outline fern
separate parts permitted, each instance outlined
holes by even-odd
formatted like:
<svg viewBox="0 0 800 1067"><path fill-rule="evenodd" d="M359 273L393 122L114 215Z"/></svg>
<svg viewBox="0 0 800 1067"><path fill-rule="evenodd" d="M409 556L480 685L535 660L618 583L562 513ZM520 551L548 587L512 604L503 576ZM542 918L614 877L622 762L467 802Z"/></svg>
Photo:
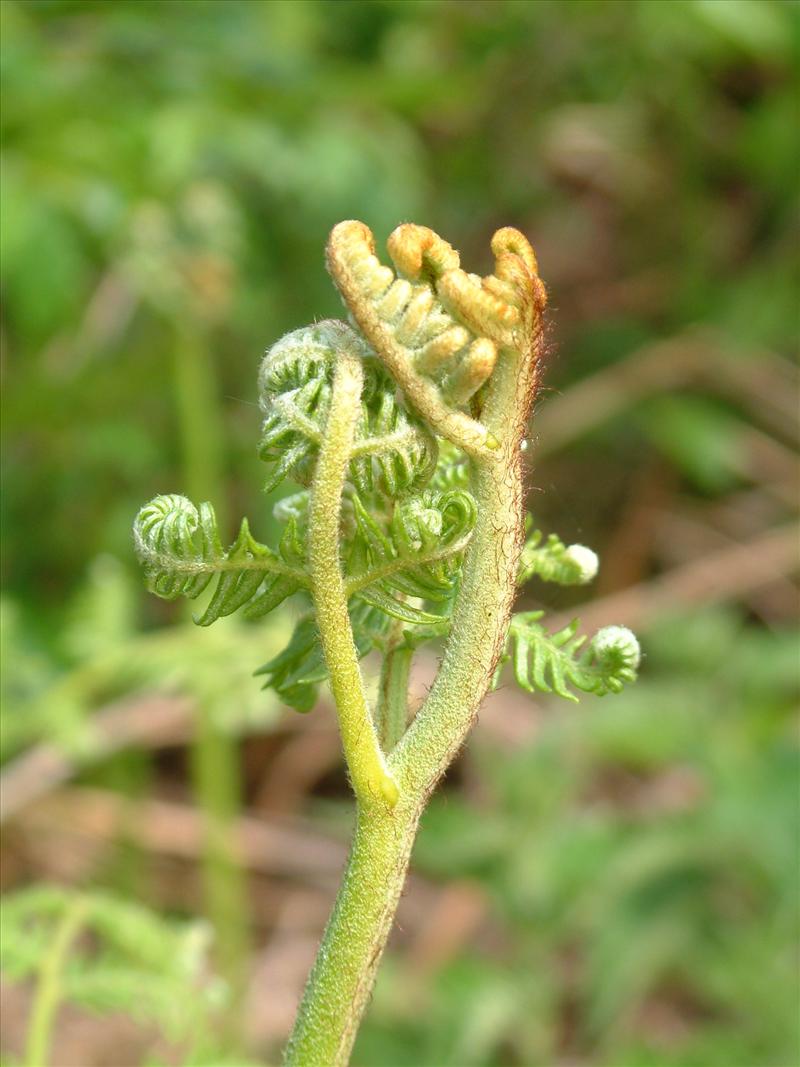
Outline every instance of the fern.
<svg viewBox="0 0 800 1067"><path fill-rule="evenodd" d="M264 412L260 456L275 465L268 490L289 474L303 486L311 483L330 408L333 369L342 350L354 353L362 364L363 381L354 436L347 467L349 486L345 495L342 528L343 569L357 651L360 656L379 644L391 618L433 634L446 624L464 553L475 522L475 505L465 487L468 471L451 445L440 461L437 437L399 401L395 384L363 339L344 323L328 321L290 333L265 354L259 374L260 403ZM196 506L181 495L160 495L139 511L133 537L151 590L165 599L198 597L214 581L216 585L206 610L194 620L203 627L240 609L246 619L263 617L295 592L311 589L307 551L309 489L303 489L276 503L274 515L285 527L276 551L255 540L245 519L232 546L223 548L213 508L208 502ZM309 711L326 671L313 626L302 619L286 649L262 668L267 682L290 706ZM435 475L439 489L425 489ZM421 602L436 602L438 611L430 610Z"/></svg>
<svg viewBox="0 0 800 1067"><path fill-rule="evenodd" d="M40 885L4 897L0 917L0 966L7 981L23 981L36 975L66 914L80 901L84 915L82 929L92 937L88 944L81 938L74 947L61 978L62 997L69 1002L103 1012L125 1011L144 1021L154 1022L173 1040L195 1039L210 1014L228 994L218 981L208 977L211 928L202 921L186 923L171 922L138 905L104 893L78 894L60 887Z"/></svg>
<svg viewBox="0 0 800 1067"><path fill-rule="evenodd" d="M637 639L626 627L612 626L600 629L586 646L586 635L577 635L578 619L551 635L538 623L544 613L539 611L516 614L510 623L506 653L502 661L512 660L514 675L519 685L527 691L551 692L574 702L578 699L569 687L600 696L621 691L624 685L635 681L640 659L640 649Z"/></svg>
<svg viewBox="0 0 800 1067"><path fill-rule="evenodd" d="M265 354L259 376L260 405L265 413L259 455L264 460L276 464L265 488L270 492L288 475L303 486L310 483L326 422L330 401L331 379L337 351L345 346L364 361L365 382L361 400L361 413L350 465L352 482L363 495L377 490L391 497L427 483L437 465L436 439L419 419L405 410L397 399L393 384L364 341L343 322L327 321L289 333Z"/></svg>
<svg viewBox="0 0 800 1067"><path fill-rule="evenodd" d="M352 490L342 535L348 595L352 596L351 618L358 655L362 656L378 645L391 617L432 635L439 634L446 620L476 516L474 502L468 491L455 489L443 492L428 490L399 499L389 520L380 505L368 509L358 493ZM174 495L157 497L140 511L134 527L135 544L152 591L166 599L199 596L215 578L217 585L207 608L195 621L204 627L242 607L245 619L260 618L294 593L307 588L306 536L308 517L308 490L303 490L276 503L273 514L285 525L277 553L253 539L245 519L231 548L223 550L213 509L207 502L197 508L185 497ZM305 618L298 624L286 649L258 671L286 704L304 712L312 708L327 673L313 622ZM441 609L435 613L419 605L419 601L435 601ZM414 643L427 639L420 633Z"/></svg>
<svg viewBox="0 0 800 1067"><path fill-rule="evenodd" d="M456 407L463 406L493 372L499 347L513 344L513 330L521 323L520 292L511 278L480 279L461 270L458 252L427 228L413 225L399 226L388 239L388 250L398 274L380 263L375 255L372 234L363 224L347 221L334 229L329 246L329 264L347 304L368 339L376 331L384 342L387 335L414 373L436 380L445 399Z"/></svg>
<svg viewBox="0 0 800 1067"><path fill-rule="evenodd" d="M306 616L297 623L289 642L284 650L254 672L256 676L263 676L265 680L264 688L272 688L287 705L303 713L311 711L317 702L320 684L327 680L328 672L321 649L318 630L312 616ZM357 653L360 659L381 644L389 624L387 614L375 609L366 602L355 604L351 611L351 620Z"/></svg>
<svg viewBox="0 0 800 1067"><path fill-rule="evenodd" d="M443 493L426 489L420 494L399 502L390 522L384 526L369 513L357 496L353 497L353 510L356 528L351 544L347 563L348 591L392 617L411 624L429 625L441 622L444 615L431 613L408 602L408 597L445 604L450 601L456 589L463 554L469 542L476 519L476 508L472 497L466 490L451 490Z"/></svg>
<svg viewBox="0 0 800 1067"><path fill-rule="evenodd" d="M518 584L522 585L535 575L545 581L565 585L581 585L590 583L598 573L598 558L594 551L580 544L564 545L557 535L551 534L543 541L544 535L540 530L535 529L529 534L521 554L518 578ZM529 516L527 526L532 524Z"/></svg>
<svg viewBox="0 0 800 1067"><path fill-rule="evenodd" d="M253 540L244 522L232 547L223 551L209 504L196 508L182 497L157 498L137 519L136 540L152 588L162 596L196 596L217 575L217 587L202 624L241 607L251 616L265 613L296 590L308 591L314 612L300 618L287 646L256 672L288 703L305 712L314 706L320 684L328 679L359 816L355 847L286 1052L286 1063L345 1063L370 990L402 884L420 812L474 721L492 678L503 641L520 685L575 699L574 689L597 693L615 692L636 675L640 653L634 637L621 627L602 630L588 644L574 624L550 636L539 623L541 612L509 618L516 583L533 575L563 583L587 582L596 571L596 557L586 549L533 533L517 568L522 529L523 471L520 453L538 383L546 298L533 251L524 234L507 227L493 236L494 272L483 278L463 271L457 251L426 227L401 224L387 241L394 270L378 262L369 228L352 219L332 229L326 261L352 324L327 321L292 332L267 351L260 368L259 395L264 416L259 456L273 465L268 490L289 476L303 488L276 506L285 531L275 552ZM450 634L436 682L409 726L408 682L414 651L422 642ZM383 654L377 701L373 704L358 661L374 648Z"/></svg>
<svg viewBox="0 0 800 1067"><path fill-rule="evenodd" d="M397 273L377 260L372 232L362 223L353 220L340 223L331 233L327 251L328 268L355 323L383 361L412 404L441 435L467 449L495 448L495 440L478 421L463 411L490 377L502 349L534 348L546 299L531 246L517 230L503 229L494 234L495 273L484 278L462 271L458 253L429 228L410 224L400 225L390 236L387 247Z"/></svg>
<svg viewBox="0 0 800 1067"><path fill-rule="evenodd" d="M187 498L177 495L163 495L156 498L139 511L134 526L134 539L137 553L144 567L149 589L164 599L173 599L182 595L194 600L216 577L217 585L206 610L195 621L204 627L244 606L246 618L260 618L305 584L305 576L298 566L297 524L289 523L278 555L252 538L246 518L242 522L237 537L228 550L222 548L213 506L206 502L197 508Z"/></svg>

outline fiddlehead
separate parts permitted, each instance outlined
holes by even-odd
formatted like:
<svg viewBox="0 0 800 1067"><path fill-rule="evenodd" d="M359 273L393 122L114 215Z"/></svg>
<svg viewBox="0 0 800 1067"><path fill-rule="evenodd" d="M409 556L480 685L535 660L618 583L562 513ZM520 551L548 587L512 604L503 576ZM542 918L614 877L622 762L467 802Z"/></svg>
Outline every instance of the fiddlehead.
<svg viewBox="0 0 800 1067"><path fill-rule="evenodd" d="M585 635L577 635L578 619L554 634L548 634L539 621L545 613L536 611L517 614L511 620L507 644L512 651L503 658L512 660L515 678L520 686L530 692L551 692L572 701L578 699L569 687L600 696L620 692L624 685L635 681L641 654L637 638L625 627L611 626L600 629L588 643Z"/></svg>
<svg viewBox="0 0 800 1067"><path fill-rule="evenodd" d="M427 483L438 461L436 439L419 419L405 410L397 400L395 386L364 340L344 323L330 320L289 333L266 352L259 374L259 403L265 414L259 454L262 459L276 464L265 489L270 491L288 475L304 486L311 482L329 410L332 377L338 352L347 349L363 363L364 381L349 470L350 480L363 495L377 490L393 498Z"/></svg>
<svg viewBox="0 0 800 1067"><path fill-rule="evenodd" d="M476 519L475 501L467 491L454 489L441 493L431 489L402 501L396 508L390 521L383 524L370 514L357 497L353 501L355 525L347 566L347 590L365 602L395 618L413 625L430 625L442 622L447 614L433 614L409 602L408 598L438 602L447 613L457 584L464 552L469 542Z"/></svg>
<svg viewBox="0 0 800 1067"><path fill-rule="evenodd" d="M217 585L205 612L194 621L206 626L244 606L247 618L262 617L308 582L298 565L296 525L288 524L278 555L252 537L247 520L243 518L237 538L227 550L222 547L213 506L205 501L198 508L185 497L178 495L161 495L140 510L134 523L134 542L151 591L166 600L184 596L192 600L200 595L216 577Z"/></svg>
<svg viewBox="0 0 800 1067"><path fill-rule="evenodd" d="M462 271L458 253L430 229L409 224L398 227L389 238L388 249L398 274L378 262L370 229L358 221L341 222L331 233L327 249L328 268L355 322L404 392L407 399L438 433L475 455L498 444L478 420L462 410L488 380L503 348L533 354L546 298L532 249L522 234L510 228L498 231L491 242L496 262L494 274L484 278Z"/></svg>
<svg viewBox="0 0 800 1067"><path fill-rule="evenodd" d="M556 534L549 534L545 541L542 531L534 529L529 533L521 554L517 584L522 585L535 575L544 581L565 585L581 585L590 583L596 576L599 564L598 557L592 549L580 544L565 545Z"/></svg>

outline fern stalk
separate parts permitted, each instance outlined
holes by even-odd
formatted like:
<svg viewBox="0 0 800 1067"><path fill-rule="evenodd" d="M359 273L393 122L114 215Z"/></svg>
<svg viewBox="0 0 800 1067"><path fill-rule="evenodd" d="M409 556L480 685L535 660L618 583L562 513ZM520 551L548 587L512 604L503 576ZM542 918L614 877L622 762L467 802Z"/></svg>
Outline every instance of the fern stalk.
<svg viewBox="0 0 800 1067"><path fill-rule="evenodd" d="M339 1067L347 1062L364 1011L369 999L403 886L417 827L424 805L420 798L401 796L395 807L358 805L353 843L342 883L302 1000L285 1055L285 1064Z"/></svg>
<svg viewBox="0 0 800 1067"><path fill-rule="evenodd" d="M249 948L248 903L244 872L234 846L236 824L241 807L241 776L235 739L219 728L209 706L198 700L194 721L194 732L191 751L191 772L194 794L203 818L202 858L203 894L206 913L215 933L213 954L230 990L228 1018L223 1021L232 1038L238 1027L238 1013L244 988L246 963Z"/></svg>
<svg viewBox="0 0 800 1067"><path fill-rule="evenodd" d="M394 809L360 803L353 847L344 880L314 965L284 1059L292 1067L340 1067L348 1062L361 1017L368 1002L402 888L420 816L436 783L462 744L491 685L508 626L522 541L523 495L520 443L533 394L534 372L508 353L495 373L484 417L500 446L472 462L478 519L465 560L462 586L452 613L452 628L442 666L430 694L387 762L398 783L400 799ZM330 665L333 685L335 665Z"/></svg>
<svg viewBox="0 0 800 1067"><path fill-rule="evenodd" d="M320 450L309 510L309 561L312 580L312 593L321 643L330 678L350 778L359 803L368 808L381 801L393 806L397 797L396 785L387 771L368 705L354 640L339 557L341 500L358 416L363 376L360 364L353 354L343 353L336 365L324 443Z"/></svg>
<svg viewBox="0 0 800 1067"><path fill-rule="evenodd" d="M82 897L77 897L65 912L56 930L48 951L42 962L39 981L35 994L28 1030L24 1062L27 1067L48 1067L53 1026L61 997L62 974L71 948L82 931L88 912L88 901Z"/></svg>
<svg viewBox="0 0 800 1067"><path fill-rule="evenodd" d="M233 1031L243 987L249 937L247 918L248 905L244 875L232 847L235 825L241 805L241 778L236 738L218 727L209 708L197 702L191 756L193 792L203 816L202 874L205 908L215 933L215 953L221 972L231 988L229 1028ZM181 326L176 330L174 355L175 397L183 466L187 486L194 497L222 500L222 431L213 361L206 333Z"/></svg>

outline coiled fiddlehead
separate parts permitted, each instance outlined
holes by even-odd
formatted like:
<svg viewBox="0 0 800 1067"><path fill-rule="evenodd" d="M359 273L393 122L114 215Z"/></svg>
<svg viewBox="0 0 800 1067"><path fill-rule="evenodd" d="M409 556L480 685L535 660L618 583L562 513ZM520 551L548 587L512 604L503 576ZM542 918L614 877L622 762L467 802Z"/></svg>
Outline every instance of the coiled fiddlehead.
<svg viewBox="0 0 800 1067"><path fill-rule="evenodd" d="M576 635L579 622L575 620L555 634L548 634L539 622L545 612L537 611L517 614L511 620L508 639L515 677L519 685L528 691L552 692L571 701L578 701L570 686L599 696L620 692L624 685L635 681L641 655L638 641L631 631L622 626L612 626L600 629L588 643L585 635Z"/></svg>
<svg viewBox="0 0 800 1067"><path fill-rule="evenodd" d="M350 478L361 494L378 491L393 498L427 483L435 468L437 457L436 439L418 418L405 410L396 398L394 385L364 340L343 322L327 321L289 333L268 351L263 359L259 375L259 402L265 414L259 454L261 458L276 465L265 488L269 491L289 474L302 485L310 484L329 409L332 375L338 352L346 348L363 361L364 377L360 417L351 456Z"/></svg>
<svg viewBox="0 0 800 1067"><path fill-rule="evenodd" d="M596 577L599 563L596 553L588 547L579 544L565 545L556 534L551 534L545 539L541 530L534 529L529 533L521 554L518 578L518 584L522 585L535 575L544 581L565 585L586 585Z"/></svg>
<svg viewBox="0 0 800 1067"><path fill-rule="evenodd" d="M469 542L476 519L475 501L467 491L453 490L441 493L431 489L400 502L389 523L382 523L369 513L357 497L353 501L355 525L347 562L347 590L379 610L406 623L423 626L442 622L446 616L428 611L408 602L408 597L447 605L455 592L464 552Z"/></svg>
<svg viewBox="0 0 800 1067"><path fill-rule="evenodd" d="M244 606L247 618L261 618L307 582L305 574L298 568L296 526L288 525L278 556L251 536L247 520L243 518L237 538L227 550L223 549L213 507L206 502L197 507L185 497L178 495L161 495L140 510L134 523L134 544L145 571L149 589L166 600L184 596L192 600L199 596L216 577L217 585L206 610L194 620L204 627Z"/></svg>
<svg viewBox="0 0 800 1067"><path fill-rule="evenodd" d="M523 235L509 227L496 232L492 241L496 271L484 279L461 270L458 253L429 228L405 223L391 234L387 247L398 274L378 261L371 231L362 222L346 221L333 228L327 250L328 268L352 317L403 390L408 400L441 435L472 452L496 445L478 421L461 411L490 377L502 349L533 353L537 344L546 297L532 249Z"/></svg>

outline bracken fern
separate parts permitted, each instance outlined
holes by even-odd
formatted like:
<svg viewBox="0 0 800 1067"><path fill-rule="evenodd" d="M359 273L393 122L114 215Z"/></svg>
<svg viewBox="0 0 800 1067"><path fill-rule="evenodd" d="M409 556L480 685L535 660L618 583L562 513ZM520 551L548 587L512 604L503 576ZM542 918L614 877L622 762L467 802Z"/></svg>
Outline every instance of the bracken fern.
<svg viewBox="0 0 800 1067"><path fill-rule="evenodd" d="M484 277L464 272L457 252L430 229L406 223L396 229L387 242L393 269L379 262L371 232L362 222L348 221L333 228L326 259L351 321L323 321L290 333L267 351L259 373L259 402L264 415L259 456L271 466L267 490L291 478L299 488L274 505L283 532L274 550L254 539L245 519L229 549L223 547L211 504L195 505L181 496L157 496L135 519L135 543L152 590L164 598L197 597L215 581L210 602L196 621L203 626L237 610L258 619L295 594L306 602L288 645L257 671L284 702L303 712L314 708L321 683L329 681L359 815L349 866L286 1051L287 1063L329 1067L346 1063L394 914L417 825L428 797L465 738L484 697L508 659L522 688L576 699L575 690L604 695L634 680L640 659L637 640L623 627L606 627L589 640L577 634L577 621L551 635L540 623L541 611L510 615L516 588L533 577L562 584L584 584L594 578L598 560L591 550L530 528L523 547L522 451L528 417L538 384L545 293L533 251L522 233L508 227L493 236L494 272ZM421 644L444 639L441 667L426 699L413 720L408 713L407 686L412 657ZM358 660L376 649L383 657L378 700L370 705Z"/></svg>

